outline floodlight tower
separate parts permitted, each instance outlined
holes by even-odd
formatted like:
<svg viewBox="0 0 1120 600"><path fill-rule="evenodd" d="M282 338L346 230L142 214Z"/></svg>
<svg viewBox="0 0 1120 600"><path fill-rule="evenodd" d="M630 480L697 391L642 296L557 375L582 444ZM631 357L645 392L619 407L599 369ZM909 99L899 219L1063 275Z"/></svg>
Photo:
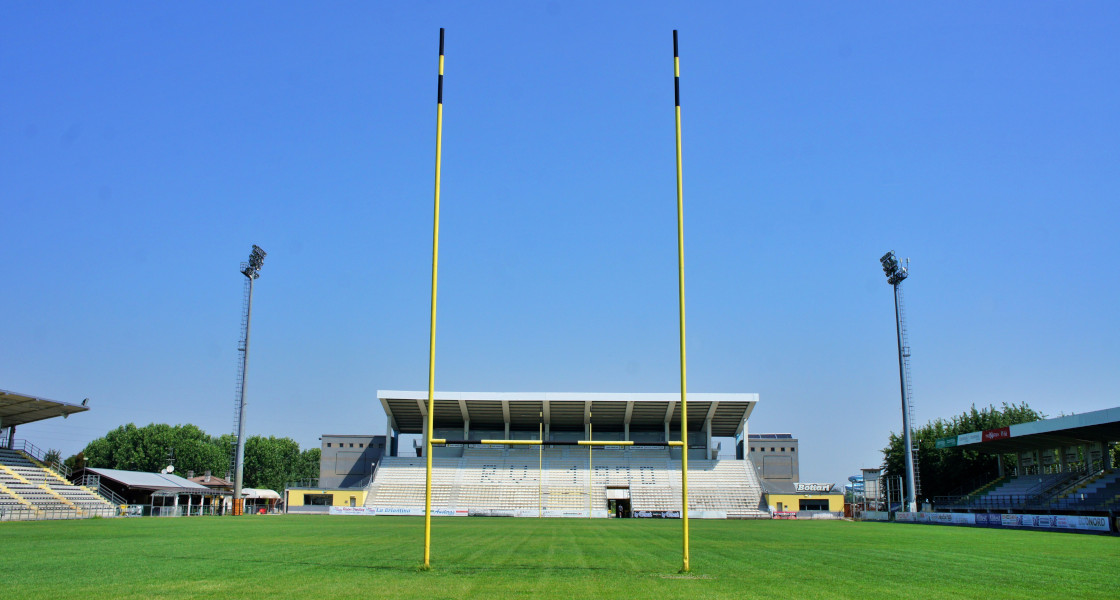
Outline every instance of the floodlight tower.
<svg viewBox="0 0 1120 600"><path fill-rule="evenodd" d="M233 515L243 515L243 498L242 494L244 459L245 393L249 350L250 326L253 286L255 279L259 278L266 252L254 243L248 263L242 263L240 272L246 277L244 303L239 351L241 355L239 366L238 388L235 404L235 422L236 444L233 458L234 484L234 498Z"/></svg>
<svg viewBox="0 0 1120 600"><path fill-rule="evenodd" d="M917 500L914 451L911 434L911 424L909 370L909 348L905 341L905 332L900 285L908 276L908 268L900 266L895 253L891 251L882 256L880 261L888 282L893 287L896 319L896 330L900 376L905 455L904 456L907 511L913 512L917 510Z"/></svg>

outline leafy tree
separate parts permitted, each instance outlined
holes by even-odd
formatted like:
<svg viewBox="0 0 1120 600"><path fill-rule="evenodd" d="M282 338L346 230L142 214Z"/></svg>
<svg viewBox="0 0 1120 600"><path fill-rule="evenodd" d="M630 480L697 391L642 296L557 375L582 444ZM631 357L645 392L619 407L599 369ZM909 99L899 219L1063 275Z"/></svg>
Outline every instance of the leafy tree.
<svg viewBox="0 0 1120 600"><path fill-rule="evenodd" d="M73 469L87 466L152 472L159 471L167 466L169 450L174 450L174 464L177 474L185 474L190 471L200 474L208 470L219 477L228 473L236 438L231 434L211 436L192 424L180 425L152 424L142 427L129 423L112 430L103 437L91 441L82 452L66 460ZM288 482L318 477L320 448L313 448L302 452L295 441L289 438L253 436L246 439L244 465L244 486L271 489L281 492Z"/></svg>
<svg viewBox="0 0 1120 600"><path fill-rule="evenodd" d="M289 438L253 436L245 440L244 481L246 487L271 489L281 492L288 482L298 480L302 465L304 461L297 443Z"/></svg>
<svg viewBox="0 0 1120 600"><path fill-rule="evenodd" d="M43 463L49 465L57 463L62 462L61 451L57 449L50 449L45 453Z"/></svg>
<svg viewBox="0 0 1120 600"><path fill-rule="evenodd" d="M969 411L948 420L938 418L913 432L918 448L918 467L922 499L966 493L995 478L998 472L997 457L991 454L983 454L966 446L940 449L935 448L936 440L971 432L1004 427L1016 424L1035 421L1045 418L1043 414L1031 408L1025 403L1018 405L1004 403L999 410L992 406L978 410L974 404ZM891 432L888 446L883 450L885 472L888 477L904 476L905 470L904 436ZM1017 462L1015 455L1004 455L1004 467L1014 466Z"/></svg>

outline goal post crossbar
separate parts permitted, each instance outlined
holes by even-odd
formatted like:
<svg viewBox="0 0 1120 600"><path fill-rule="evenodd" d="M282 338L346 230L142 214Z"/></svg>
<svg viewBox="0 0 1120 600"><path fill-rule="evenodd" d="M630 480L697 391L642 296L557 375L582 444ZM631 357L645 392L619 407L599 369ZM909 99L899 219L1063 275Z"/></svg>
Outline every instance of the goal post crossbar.
<svg viewBox="0 0 1120 600"><path fill-rule="evenodd" d="M497 439L438 439L434 438L429 441L433 445L505 445L516 446L521 445L530 446L617 446L656 447L681 447L685 443L681 441L655 442L616 441L581 440L561 441L521 440Z"/></svg>

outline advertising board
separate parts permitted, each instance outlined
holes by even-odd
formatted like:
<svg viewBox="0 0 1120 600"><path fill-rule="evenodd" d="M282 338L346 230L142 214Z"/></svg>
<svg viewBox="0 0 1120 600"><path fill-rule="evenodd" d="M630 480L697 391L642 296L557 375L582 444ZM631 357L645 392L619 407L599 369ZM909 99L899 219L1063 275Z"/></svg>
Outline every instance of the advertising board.
<svg viewBox="0 0 1120 600"><path fill-rule="evenodd" d="M329 515L354 515L373 516L377 514L376 508L362 506L358 507L342 506L329 506Z"/></svg>
<svg viewBox="0 0 1120 600"><path fill-rule="evenodd" d="M982 432L978 431L965 434L958 435L957 440L957 446L982 442Z"/></svg>
<svg viewBox="0 0 1120 600"><path fill-rule="evenodd" d="M674 510L655 511L643 510L633 512L634 517L639 518L680 518L680 511Z"/></svg>

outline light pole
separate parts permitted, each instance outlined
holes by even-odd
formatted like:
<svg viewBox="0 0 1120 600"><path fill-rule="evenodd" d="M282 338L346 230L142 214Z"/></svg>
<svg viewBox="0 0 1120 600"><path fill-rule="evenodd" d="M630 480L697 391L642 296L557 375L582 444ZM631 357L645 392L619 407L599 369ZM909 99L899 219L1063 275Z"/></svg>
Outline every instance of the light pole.
<svg viewBox="0 0 1120 600"><path fill-rule="evenodd" d="M905 479L906 503L908 511L913 512L917 510L917 500L912 439L911 434L908 371L904 360L909 351L904 345L904 329L901 311L900 285L908 276L908 270L900 265L894 252L890 251L881 257L880 261L888 282L893 287L896 321L896 331L900 377L903 424Z"/></svg>
<svg viewBox="0 0 1120 600"><path fill-rule="evenodd" d="M261 269L266 253L258 246L254 244L248 264L242 263L241 273L246 276L248 288L244 319L243 344L241 348L242 356L241 374L239 384L240 391L238 401L238 426L235 455L234 505L233 509L234 515L243 515L243 499L242 494L244 458L245 407L246 403L245 396L249 348L249 340L253 285L255 279L259 278Z"/></svg>

